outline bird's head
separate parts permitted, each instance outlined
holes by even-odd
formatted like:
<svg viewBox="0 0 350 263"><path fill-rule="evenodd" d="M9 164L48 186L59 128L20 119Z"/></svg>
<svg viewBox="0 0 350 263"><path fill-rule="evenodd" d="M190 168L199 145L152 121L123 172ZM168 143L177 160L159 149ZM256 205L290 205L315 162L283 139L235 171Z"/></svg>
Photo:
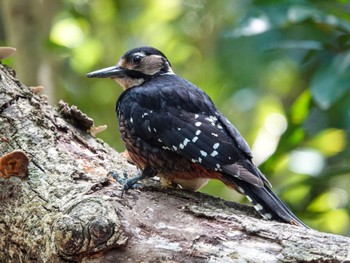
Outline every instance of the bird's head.
<svg viewBox="0 0 350 263"><path fill-rule="evenodd" d="M173 74L170 63L164 54L158 50L154 48L150 47L139 47L128 51L122 56L116 65L111 67L105 68L95 71L88 73L86 76L90 78L112 78L118 83L125 89L127 89L139 85L148 80L158 75L163 74Z"/></svg>

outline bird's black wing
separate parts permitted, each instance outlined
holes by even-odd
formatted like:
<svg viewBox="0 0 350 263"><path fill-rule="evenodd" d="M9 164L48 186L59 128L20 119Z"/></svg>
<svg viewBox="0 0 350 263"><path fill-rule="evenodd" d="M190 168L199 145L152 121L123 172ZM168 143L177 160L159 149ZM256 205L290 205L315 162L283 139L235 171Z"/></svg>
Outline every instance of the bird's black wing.
<svg viewBox="0 0 350 263"><path fill-rule="evenodd" d="M178 153L194 163L198 163L209 169L220 171L262 188L265 178L252 163L250 150L246 142L236 129L216 108L211 100L204 92L185 80L173 75L174 76L165 76L157 81L153 80L151 85L144 84L140 87L133 88L124 100L124 111L128 111L133 130L138 137L162 149Z"/></svg>

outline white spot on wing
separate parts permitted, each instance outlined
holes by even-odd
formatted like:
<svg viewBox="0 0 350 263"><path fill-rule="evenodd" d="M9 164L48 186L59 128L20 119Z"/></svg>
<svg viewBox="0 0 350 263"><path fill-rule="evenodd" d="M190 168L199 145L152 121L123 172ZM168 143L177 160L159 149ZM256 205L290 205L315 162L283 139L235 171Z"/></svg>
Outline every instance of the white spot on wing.
<svg viewBox="0 0 350 263"><path fill-rule="evenodd" d="M212 123L213 123L218 120L217 119L215 116L214 116L210 116L206 118L205 119Z"/></svg>
<svg viewBox="0 0 350 263"><path fill-rule="evenodd" d="M212 136L217 137L218 137L218 134L214 133L211 133Z"/></svg>
<svg viewBox="0 0 350 263"><path fill-rule="evenodd" d="M216 143L213 145L213 149L217 149L220 145L219 143Z"/></svg>
<svg viewBox="0 0 350 263"><path fill-rule="evenodd" d="M130 122L133 123L133 118L130 118Z"/></svg>
<svg viewBox="0 0 350 263"><path fill-rule="evenodd" d="M198 137L196 135L192 140L193 144L194 143L198 140Z"/></svg>
<svg viewBox="0 0 350 263"><path fill-rule="evenodd" d="M194 118L196 119L200 116L198 114L195 114Z"/></svg>
<svg viewBox="0 0 350 263"><path fill-rule="evenodd" d="M202 158L199 157L198 160L199 164L200 163L202 162Z"/></svg>
<svg viewBox="0 0 350 263"><path fill-rule="evenodd" d="M176 151L177 151L177 147L176 146L172 146L172 148Z"/></svg>
<svg viewBox="0 0 350 263"><path fill-rule="evenodd" d="M196 122L195 125L196 126L198 127L202 125L202 122Z"/></svg>
<svg viewBox="0 0 350 263"><path fill-rule="evenodd" d="M237 190L242 194L244 194L244 191L242 187L237 186Z"/></svg>
<svg viewBox="0 0 350 263"><path fill-rule="evenodd" d="M182 143L178 146L182 149L184 149L184 145Z"/></svg>
<svg viewBox="0 0 350 263"><path fill-rule="evenodd" d="M185 147L188 143L189 142L191 141L189 140L186 138L185 138L183 142L183 143Z"/></svg>
<svg viewBox="0 0 350 263"><path fill-rule="evenodd" d="M196 135L198 136L201 132L201 130L197 130L195 134Z"/></svg>
<svg viewBox="0 0 350 263"><path fill-rule="evenodd" d="M253 203L253 201L251 197L247 195L246 194L246 198L250 201L249 202Z"/></svg>
<svg viewBox="0 0 350 263"><path fill-rule="evenodd" d="M263 208L261 204L257 203L258 204L254 205L254 208L258 211L264 210L263 209Z"/></svg>
<svg viewBox="0 0 350 263"><path fill-rule="evenodd" d="M207 152L203 151L204 150L200 150L200 154L205 157L207 156Z"/></svg>
<svg viewBox="0 0 350 263"><path fill-rule="evenodd" d="M162 146L163 149L168 150L172 150L172 149L166 146Z"/></svg>
<svg viewBox="0 0 350 263"><path fill-rule="evenodd" d="M264 215L267 219L271 220L272 219L272 215L269 213L265 213Z"/></svg>
<svg viewBox="0 0 350 263"><path fill-rule="evenodd" d="M151 132L151 129L149 125L148 127L148 131Z"/></svg>
<svg viewBox="0 0 350 263"><path fill-rule="evenodd" d="M217 156L218 154L218 153L215 149L210 155L213 157Z"/></svg>
<svg viewBox="0 0 350 263"><path fill-rule="evenodd" d="M258 210L259 214L265 219L267 220L271 220L272 219L272 215L269 213L264 213Z"/></svg>

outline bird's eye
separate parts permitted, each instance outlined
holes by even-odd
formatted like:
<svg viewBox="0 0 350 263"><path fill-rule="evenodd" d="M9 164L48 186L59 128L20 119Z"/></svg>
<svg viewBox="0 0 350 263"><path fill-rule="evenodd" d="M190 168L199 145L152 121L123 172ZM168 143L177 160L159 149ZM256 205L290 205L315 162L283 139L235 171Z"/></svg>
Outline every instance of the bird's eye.
<svg viewBox="0 0 350 263"><path fill-rule="evenodd" d="M140 55L135 55L134 57L133 55L132 62L136 64L140 62L142 58Z"/></svg>

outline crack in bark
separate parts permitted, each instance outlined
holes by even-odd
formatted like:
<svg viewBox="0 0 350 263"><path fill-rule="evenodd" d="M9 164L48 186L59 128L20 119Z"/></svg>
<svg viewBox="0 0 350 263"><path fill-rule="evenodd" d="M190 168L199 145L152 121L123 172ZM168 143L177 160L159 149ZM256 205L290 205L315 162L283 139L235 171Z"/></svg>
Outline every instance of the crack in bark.
<svg viewBox="0 0 350 263"><path fill-rule="evenodd" d="M31 160L31 161L35 167L36 167L42 172L45 174L46 174L46 171L39 165L37 161L35 161L35 157L34 154L30 153L27 154L30 155L32 157Z"/></svg>
<svg viewBox="0 0 350 263"><path fill-rule="evenodd" d="M45 199L38 191L33 188L31 184L29 184L30 186L30 190L34 192L38 198L39 198L46 203L49 203L49 200Z"/></svg>
<svg viewBox="0 0 350 263"><path fill-rule="evenodd" d="M11 98L11 99L0 106L0 114L1 114L8 108L12 106L12 103L16 101L17 102L20 98L25 99L29 98L27 97L22 95L18 95L18 94L13 97L15 98Z"/></svg>
<svg viewBox="0 0 350 263"><path fill-rule="evenodd" d="M88 149L95 154L97 154L97 150L93 147L87 143L87 141L82 138L77 134L74 132L72 132L72 134L75 140L82 145Z"/></svg>

